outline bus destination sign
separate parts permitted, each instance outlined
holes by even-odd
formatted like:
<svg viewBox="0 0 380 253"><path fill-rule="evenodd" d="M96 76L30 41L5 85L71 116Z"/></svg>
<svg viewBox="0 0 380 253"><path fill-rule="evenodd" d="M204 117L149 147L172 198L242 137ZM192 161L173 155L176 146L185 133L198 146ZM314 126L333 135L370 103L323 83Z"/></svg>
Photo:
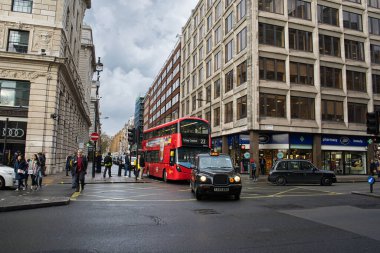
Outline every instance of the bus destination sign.
<svg viewBox="0 0 380 253"><path fill-rule="evenodd" d="M208 135L188 135L182 134L182 145L185 146L195 146L208 147Z"/></svg>

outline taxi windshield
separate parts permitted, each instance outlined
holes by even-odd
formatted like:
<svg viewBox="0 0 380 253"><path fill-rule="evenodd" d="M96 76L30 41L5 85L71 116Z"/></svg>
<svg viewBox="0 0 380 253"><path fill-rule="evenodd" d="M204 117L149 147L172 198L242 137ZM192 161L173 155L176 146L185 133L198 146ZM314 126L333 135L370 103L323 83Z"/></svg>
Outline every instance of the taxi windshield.
<svg viewBox="0 0 380 253"><path fill-rule="evenodd" d="M233 170L233 168L232 163L230 158L225 156L210 156L208 157L201 157L199 160L199 170L223 170L228 171Z"/></svg>

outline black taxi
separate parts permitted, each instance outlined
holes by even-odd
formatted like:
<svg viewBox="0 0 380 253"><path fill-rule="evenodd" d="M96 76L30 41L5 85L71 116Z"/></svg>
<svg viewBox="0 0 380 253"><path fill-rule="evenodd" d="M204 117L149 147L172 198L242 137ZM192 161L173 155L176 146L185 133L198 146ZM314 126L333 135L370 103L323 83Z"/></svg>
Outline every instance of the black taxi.
<svg viewBox="0 0 380 253"><path fill-rule="evenodd" d="M241 176L235 172L230 156L224 154L214 153L208 154L199 154L196 158L195 163L192 167L192 171L191 175L190 184L191 191L195 194L196 199L199 200L205 195L233 195L236 200L240 199L240 195L242 187Z"/></svg>

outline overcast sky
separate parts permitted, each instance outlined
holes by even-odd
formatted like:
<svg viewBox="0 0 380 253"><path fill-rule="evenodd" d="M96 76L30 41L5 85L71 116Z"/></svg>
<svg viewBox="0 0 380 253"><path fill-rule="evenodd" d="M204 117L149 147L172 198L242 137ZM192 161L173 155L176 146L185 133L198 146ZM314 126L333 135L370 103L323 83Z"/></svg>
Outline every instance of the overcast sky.
<svg viewBox="0 0 380 253"><path fill-rule="evenodd" d="M99 91L101 98L100 102L102 117L108 116L109 119L101 119L102 131L112 136L117 133L134 113L135 101L138 96L143 96L146 92L173 49L177 40L176 36L181 33L181 30L199 0L141 0L137 1L129 0L93 0L91 9L87 10L84 22L92 27L96 53L96 57L100 57L104 65L104 70L101 74L101 86Z"/></svg>

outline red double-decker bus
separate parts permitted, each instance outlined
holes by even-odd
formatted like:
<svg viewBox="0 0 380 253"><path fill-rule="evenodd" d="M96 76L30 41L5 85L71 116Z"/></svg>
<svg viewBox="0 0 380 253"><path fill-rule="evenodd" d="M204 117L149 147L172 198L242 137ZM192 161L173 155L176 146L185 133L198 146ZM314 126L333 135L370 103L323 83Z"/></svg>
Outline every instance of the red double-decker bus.
<svg viewBox="0 0 380 253"><path fill-rule="evenodd" d="M197 154L210 152L211 142L209 130L209 123L204 119L192 117L184 117L144 131L144 137L142 143L142 148L145 154L145 165L148 175L163 179L164 181L171 180L189 180L191 173L191 166L194 162Z"/></svg>

